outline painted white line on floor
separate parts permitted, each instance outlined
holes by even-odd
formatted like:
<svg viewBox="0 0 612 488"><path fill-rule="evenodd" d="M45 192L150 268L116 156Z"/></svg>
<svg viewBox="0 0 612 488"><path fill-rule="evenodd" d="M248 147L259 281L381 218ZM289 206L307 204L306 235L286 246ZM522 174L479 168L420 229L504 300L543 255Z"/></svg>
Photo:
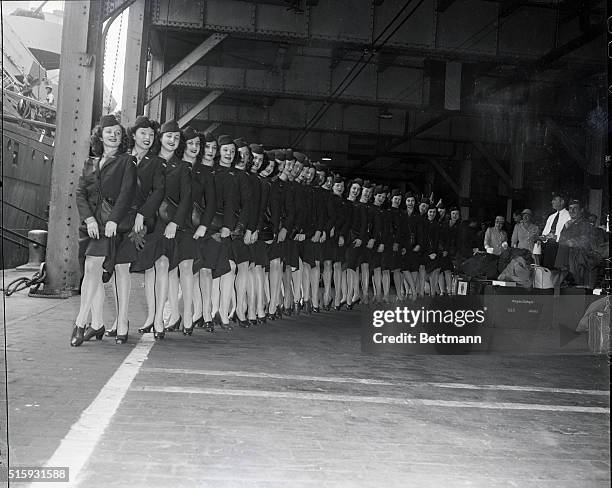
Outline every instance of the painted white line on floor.
<svg viewBox="0 0 612 488"><path fill-rule="evenodd" d="M329 382L340 383L351 383L380 385L395 385L395 383L389 381L370 379L355 378L349 377L323 377L299 375L292 375L258 372L236 371L195 370L187 369L151 368L143 368L142 372L148 372L174 374L189 374L211 376L221 376L244 377L270 379L277 379L307 381Z"/></svg>
<svg viewBox="0 0 612 488"><path fill-rule="evenodd" d="M606 396L610 395L610 391L578 389L507 385L482 385L458 383L412 382L408 381L404 382L348 377L325 377L301 375L293 375L257 372L237 371L200 370L186 369L158 368L142 368L143 372L174 374L186 374L210 376L222 376L290 380L340 383L350 383L395 386L426 386L438 388L482 390L516 391L525 392L534 392L555 393Z"/></svg>
<svg viewBox="0 0 612 488"><path fill-rule="evenodd" d="M166 393L229 396L261 397L266 398L278 398L298 400L325 401L380 404L401 405L414 407L419 406L436 407L469 408L511 410L530 410L585 413L602 414L609 414L609 409L601 407L590 407L503 402L452 401L411 398L379 397L315 393L305 392L287 392L258 390L175 387L142 386L131 389L131 391Z"/></svg>
<svg viewBox="0 0 612 488"><path fill-rule="evenodd" d="M83 467L91 455L123 398L148 355L155 342L151 334L145 334L111 377L87 409L83 411L79 419L71 428L45 466L50 467L69 467L70 482L66 484L62 483L62 487L77 487L79 482L78 477ZM48 482L42 483L31 483L29 487L50 487Z"/></svg>

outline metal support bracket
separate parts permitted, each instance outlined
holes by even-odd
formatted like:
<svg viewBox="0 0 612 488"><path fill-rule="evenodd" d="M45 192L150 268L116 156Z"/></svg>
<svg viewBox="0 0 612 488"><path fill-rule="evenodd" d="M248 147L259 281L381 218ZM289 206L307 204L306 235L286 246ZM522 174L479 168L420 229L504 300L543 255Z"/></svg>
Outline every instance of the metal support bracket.
<svg viewBox="0 0 612 488"><path fill-rule="evenodd" d="M186 125L201 112L223 94L223 91L219 90L213 90L178 120L178 125L182 128Z"/></svg>

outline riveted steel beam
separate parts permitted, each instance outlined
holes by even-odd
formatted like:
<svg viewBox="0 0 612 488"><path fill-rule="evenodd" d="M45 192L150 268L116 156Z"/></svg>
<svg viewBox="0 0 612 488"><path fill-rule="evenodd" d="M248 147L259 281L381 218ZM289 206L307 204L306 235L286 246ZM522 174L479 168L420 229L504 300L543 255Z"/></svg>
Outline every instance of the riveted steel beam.
<svg viewBox="0 0 612 488"><path fill-rule="evenodd" d="M456 184L455 179L452 178L440 164L439 162L432 158L429 161L434 168L446 182L450 187L457 195L461 195L460 187Z"/></svg>
<svg viewBox="0 0 612 488"><path fill-rule="evenodd" d="M490 166L495 171L505 184L511 187L512 185L512 179L490 151L480 142L474 142L473 145L482 155Z"/></svg>
<svg viewBox="0 0 612 488"><path fill-rule="evenodd" d="M167 87L184 74L206 54L227 37L227 34L215 33L209 37L191 52L169 70L153 81L146 89L146 99L147 103L162 93Z"/></svg>
<svg viewBox="0 0 612 488"><path fill-rule="evenodd" d="M88 158L94 94L94 83L96 76L96 58L89 53L98 51L99 36L89 29L90 24L99 14L94 10L99 4L87 1L69 1L64 5L64 20L62 34L62 54L60 64L60 76L57 113L57 133L52 173L49 218L49 236L46 257L46 269L45 294L67 294L79 288L80 273L78 255L78 231L80 220L76 205L76 192L83 162Z"/></svg>
<svg viewBox="0 0 612 488"><path fill-rule="evenodd" d="M194 118L217 99L221 96L223 92L219 90L214 90L207 95L199 102L195 106L189 110L178 120L178 124L181 128L185 126Z"/></svg>

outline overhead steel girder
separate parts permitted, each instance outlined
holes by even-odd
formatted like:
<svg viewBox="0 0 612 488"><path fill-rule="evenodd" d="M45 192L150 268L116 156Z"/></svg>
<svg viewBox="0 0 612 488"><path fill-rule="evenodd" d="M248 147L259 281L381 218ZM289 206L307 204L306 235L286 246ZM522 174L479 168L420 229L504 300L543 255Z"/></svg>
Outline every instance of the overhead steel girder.
<svg viewBox="0 0 612 488"><path fill-rule="evenodd" d="M329 70L327 59L294 56L291 70L278 73L262 70L239 68L228 68L213 66L195 66L174 81L173 85L181 87L201 88L207 90L219 89L236 92L251 93L267 96L326 101L332 96L352 64L343 62L334 70ZM422 109L422 96L423 70L414 68L388 68L382 73L377 73L376 65L368 65L340 97L333 97L333 101L341 103L354 103L368 105L387 105L395 107Z"/></svg>
<svg viewBox="0 0 612 488"><path fill-rule="evenodd" d="M185 126L195 117L210 105L218 98L221 96L223 92L219 90L216 90L211 92L207 95L199 102L182 116L179 118L178 123L179 127L183 128Z"/></svg>
<svg viewBox="0 0 612 488"><path fill-rule="evenodd" d="M227 37L227 34L216 33L210 36L191 52L169 70L163 74L149 85L146 90L146 102L149 102L163 91L178 78L185 73L206 54Z"/></svg>
<svg viewBox="0 0 612 488"><path fill-rule="evenodd" d="M302 129L319 106L305 101L291 101L279 98L273 106L268 108L230 105L224 101L213 105L201 112L199 119L224 123L238 124L246 126L267 126L290 127L297 130ZM324 118L318 121L312 129L318 131L395 136L404 134L405 111L396 109L390 111L393 115L393 119L378 119L378 108L361 106L333 104ZM183 102L178 104L178 114L191 112L193 105Z"/></svg>
<svg viewBox="0 0 612 488"><path fill-rule="evenodd" d="M362 49L371 47L372 41L395 27L403 17L397 15L403 2L399 0L387 1L377 5L369 1L329 1L305 7L303 13L286 10L286 6L257 3L240 0L204 0L181 2L181 8L176 8L177 0L153 0L152 26L201 32L210 31L231 33L233 37L280 40L312 46L327 46L331 43ZM433 59L452 60L467 62L493 62L519 66L555 48L556 10L545 4L534 2L522 6L511 15L499 22L499 16L508 5L503 3L472 0L459 2L441 1L446 11L436 11L438 1L424 1L384 45L384 50ZM599 56L593 53L588 57L592 62Z"/></svg>

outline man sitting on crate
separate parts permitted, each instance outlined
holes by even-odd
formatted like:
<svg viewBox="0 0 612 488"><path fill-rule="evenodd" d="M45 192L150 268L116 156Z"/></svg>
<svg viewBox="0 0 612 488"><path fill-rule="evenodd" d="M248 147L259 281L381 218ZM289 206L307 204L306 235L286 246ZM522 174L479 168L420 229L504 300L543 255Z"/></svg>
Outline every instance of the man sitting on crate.
<svg viewBox="0 0 612 488"><path fill-rule="evenodd" d="M572 284L593 288L596 274L596 268L599 263L594 251L593 234L593 228L584 217L581 204L578 199L570 200L569 209L570 220L565 223L561 231L558 242L558 249L554 268L569 272Z"/></svg>

